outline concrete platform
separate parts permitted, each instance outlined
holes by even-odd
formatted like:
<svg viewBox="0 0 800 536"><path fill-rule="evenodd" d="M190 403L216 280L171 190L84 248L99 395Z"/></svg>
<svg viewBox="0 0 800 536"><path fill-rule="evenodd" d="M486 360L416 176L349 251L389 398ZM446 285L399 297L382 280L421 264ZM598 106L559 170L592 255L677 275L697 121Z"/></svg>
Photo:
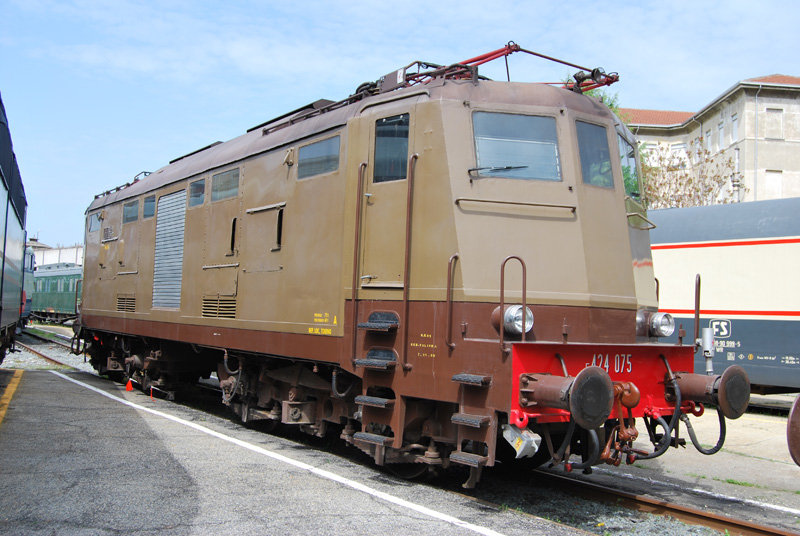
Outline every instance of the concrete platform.
<svg viewBox="0 0 800 536"><path fill-rule="evenodd" d="M263 434L188 407L158 400L86 373L0 370L0 533L44 535L176 534L254 535L429 534L440 536L471 534L546 535L586 534L577 530L510 510L493 508L464 496L397 479L345 459L274 436ZM10 397L15 374L18 381Z"/></svg>

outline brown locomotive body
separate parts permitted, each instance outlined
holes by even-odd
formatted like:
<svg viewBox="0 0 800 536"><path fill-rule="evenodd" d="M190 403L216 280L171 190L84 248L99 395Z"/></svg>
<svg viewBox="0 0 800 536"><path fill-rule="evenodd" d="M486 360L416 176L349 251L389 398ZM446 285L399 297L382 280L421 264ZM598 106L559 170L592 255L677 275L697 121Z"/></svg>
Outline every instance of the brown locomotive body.
<svg viewBox="0 0 800 536"><path fill-rule="evenodd" d="M88 209L80 335L97 370L166 391L217 371L225 400L244 420L265 419L296 425L320 436L333 424L344 439L373 455L377 463L414 462L421 468L458 463L473 467L472 484L483 465L495 465L504 433L520 457L532 431L544 438L536 461L568 458L567 447L584 454L584 460L614 463L644 455L632 447L633 416L655 424L660 416L691 410L675 398L682 371L692 371L694 346L659 345L645 328L655 311L655 284L637 286L637 243L649 245L647 230L628 211L614 114L597 100L561 87L479 80L474 69L453 77L443 68L425 84L394 88L389 79L341 103L319 102L248 131L245 135L183 157L141 180L97 197ZM697 394L694 400L715 402L721 381L750 393L738 377L709 379L713 394ZM524 329L514 330L514 313L524 318ZM743 393L731 403L741 412ZM501 318L509 307L510 327Z"/></svg>

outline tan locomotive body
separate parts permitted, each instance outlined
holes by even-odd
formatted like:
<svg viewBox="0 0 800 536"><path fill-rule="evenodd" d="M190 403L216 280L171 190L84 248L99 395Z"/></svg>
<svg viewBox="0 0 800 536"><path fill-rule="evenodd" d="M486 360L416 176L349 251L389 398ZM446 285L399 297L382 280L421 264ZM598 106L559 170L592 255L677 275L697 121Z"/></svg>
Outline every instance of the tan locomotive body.
<svg viewBox="0 0 800 536"><path fill-rule="evenodd" d="M227 403L245 420L271 419L323 436L332 425L343 438L374 456L377 463L414 462L417 469L460 463L473 468L472 484L483 466L496 464L503 433L521 458L534 433L544 438L536 461L569 459L569 447L593 463L643 455L632 447L633 418L645 418L653 428L660 414L687 413L689 400L717 402L718 390L740 391L732 415L743 411L746 378L713 378L694 389L677 371L692 371L694 346L659 345L646 326L656 312L655 285L641 284L641 265L631 244L649 242L646 227L627 209L616 117L600 102L577 91L545 85L482 80L472 68L452 77L442 68L424 84L371 87L340 103L320 102L179 159L140 180L97 197L88 209L80 335L97 370L166 391L216 371ZM678 381L685 395L675 400Z"/></svg>

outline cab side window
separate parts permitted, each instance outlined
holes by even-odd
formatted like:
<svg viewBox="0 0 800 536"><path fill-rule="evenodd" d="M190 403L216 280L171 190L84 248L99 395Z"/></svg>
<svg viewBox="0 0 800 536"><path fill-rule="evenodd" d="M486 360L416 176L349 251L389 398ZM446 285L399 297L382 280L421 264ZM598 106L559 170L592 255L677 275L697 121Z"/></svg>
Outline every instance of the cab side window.
<svg viewBox="0 0 800 536"><path fill-rule="evenodd" d="M613 189L613 180L609 148L606 128L601 126L577 120L576 127L580 156L582 177L585 184Z"/></svg>
<svg viewBox="0 0 800 536"><path fill-rule="evenodd" d="M373 179L374 183L402 180L406 179L408 154L410 118L409 113L381 119L376 122L375 133L375 162Z"/></svg>

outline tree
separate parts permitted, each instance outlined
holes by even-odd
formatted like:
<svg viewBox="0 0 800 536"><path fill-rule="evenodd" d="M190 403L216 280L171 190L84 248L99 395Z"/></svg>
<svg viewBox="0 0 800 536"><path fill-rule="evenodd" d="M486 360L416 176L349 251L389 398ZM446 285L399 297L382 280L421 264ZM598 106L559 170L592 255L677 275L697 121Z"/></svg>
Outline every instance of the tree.
<svg viewBox="0 0 800 536"><path fill-rule="evenodd" d="M739 200L739 195L748 190L740 187L740 178L734 171L733 160L725 154L725 149L714 155L703 146L703 138L699 138L689 144L688 154L681 150L675 150L666 144L659 144L654 148L643 148L640 153L641 158L644 193L648 209L697 206L732 203Z"/></svg>

